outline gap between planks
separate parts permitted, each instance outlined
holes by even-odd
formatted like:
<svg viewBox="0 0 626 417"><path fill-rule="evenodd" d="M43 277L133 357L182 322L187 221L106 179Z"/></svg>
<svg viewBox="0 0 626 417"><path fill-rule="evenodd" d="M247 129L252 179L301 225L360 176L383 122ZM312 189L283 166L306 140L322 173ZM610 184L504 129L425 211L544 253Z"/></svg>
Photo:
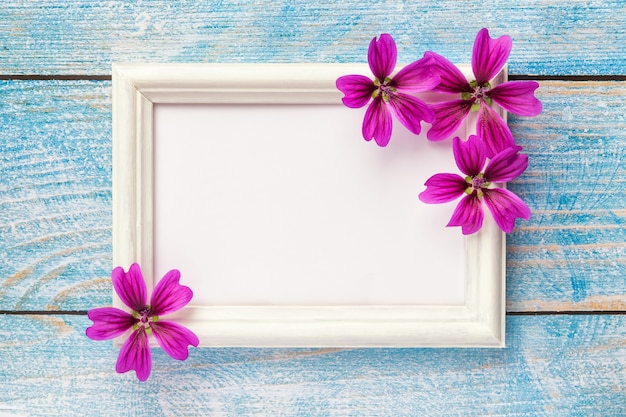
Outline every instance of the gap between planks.
<svg viewBox="0 0 626 417"><path fill-rule="evenodd" d="M539 316L562 315L626 315L626 311L622 310L553 310L555 311L546 310L544 311L512 311L506 312L506 316ZM71 310L65 311L61 310L57 311L37 310L28 311L28 310L15 311L7 310L0 310L0 315L46 315L50 316L65 315L69 315L82 316L87 315L88 311L79 311Z"/></svg>
<svg viewBox="0 0 626 417"><path fill-rule="evenodd" d="M509 74L509 80L523 80L546 81L571 81L575 82L602 81L626 81L626 75L617 74L611 75L527 75ZM0 74L0 81L13 80L24 80L65 81L108 81L112 80L112 75L80 75L58 74L43 75L35 74Z"/></svg>

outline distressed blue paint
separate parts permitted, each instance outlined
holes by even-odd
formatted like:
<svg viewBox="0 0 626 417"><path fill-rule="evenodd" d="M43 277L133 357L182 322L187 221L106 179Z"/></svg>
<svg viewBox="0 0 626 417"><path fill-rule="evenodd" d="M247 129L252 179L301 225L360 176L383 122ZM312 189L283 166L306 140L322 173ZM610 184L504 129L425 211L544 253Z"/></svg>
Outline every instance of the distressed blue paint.
<svg viewBox="0 0 626 417"><path fill-rule="evenodd" d="M506 349L366 349L340 350L294 349L193 349L187 362L172 361L160 350L155 350L153 374L146 383L139 383L132 373L119 375L113 371L118 351L108 342L88 341L83 332L90 321L84 317L37 318L0 316L0 356L11 355L12 361L0 361L0 379L4 382L0 394L0 413L10 410L16 415L48 416L51 409L62 409L65 416L99 415L98 409L105 415L160 416L184 415L189 416L397 416L520 415L553 417L579 415L588 417L625 415L626 407L623 397L626 321L624 316L509 317Z"/></svg>
<svg viewBox="0 0 626 417"><path fill-rule="evenodd" d="M515 41L510 60L510 71L515 74L626 74L626 33L623 29L626 6L622 0L573 0L568 2L536 0L513 3L501 0L438 1L371 0L367 1L313 2L308 0L190 1L172 3L168 1L132 2L117 0L107 2L44 0L5 3L0 11L0 73L34 73L109 74L112 61L177 62L365 62L367 44L372 37L384 32L390 33L398 39L401 61L413 60L428 49L440 52L458 62L468 62L474 36L480 27L489 27L495 35L509 33Z"/></svg>
<svg viewBox="0 0 626 417"><path fill-rule="evenodd" d="M606 282L611 282L611 289L602 294L607 297L619 297L624 303L623 290L626 286L626 125L626 86L621 82L582 83L543 82L537 94L543 100L544 110L540 116L531 119L511 116L509 120L512 131L529 156L529 169L519 178L509 184L509 188L525 200L534 213L530 221L518 221L519 226L508 238L507 294L510 305L524 306L528 300L544 301L568 298L574 303L581 303L600 294L596 290Z"/></svg>
<svg viewBox="0 0 626 417"><path fill-rule="evenodd" d="M110 303L110 285L97 281L90 285L88 281L109 276L111 260L111 146L110 83L94 82L74 82L0 81L0 125L4 126L0 133L0 206L0 309L33 310L66 308L83 309L91 302ZM85 302L85 297L95 299Z"/></svg>

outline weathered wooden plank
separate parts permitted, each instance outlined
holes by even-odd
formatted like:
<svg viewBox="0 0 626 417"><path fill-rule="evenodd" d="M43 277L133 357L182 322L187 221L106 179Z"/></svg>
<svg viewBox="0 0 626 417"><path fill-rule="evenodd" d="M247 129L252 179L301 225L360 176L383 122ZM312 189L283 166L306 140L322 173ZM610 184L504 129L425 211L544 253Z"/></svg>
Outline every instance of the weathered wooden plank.
<svg viewBox="0 0 626 417"><path fill-rule="evenodd" d="M474 36L480 27L489 27L495 35L507 33L514 38L514 49L509 63L512 74L626 74L626 21L626 4L621 0L523 1L483 0L454 1L357 0L314 2L308 0L190 1L172 3L164 0L150 2L31 0L27 2L5 1L0 10L0 74L110 74L110 63L124 61L169 62L358 62L365 61L367 44L372 37L384 32L391 33L398 40L401 61L415 59L428 49L439 52L458 62L468 62Z"/></svg>
<svg viewBox="0 0 626 417"><path fill-rule="evenodd" d="M108 342L92 342L83 335L90 322L85 316L0 316L0 357L8 359L0 361L0 412L16 416L49 416L52 410L63 410L63 416L123 415L128 416L390 416L573 416L617 416L626 414L624 385L626 381L626 317L605 315L509 317L506 349L358 349L354 350L294 349L193 349L187 362L172 361L159 349L154 350L153 374L146 383L139 383L132 373L120 375L113 370L118 351Z"/></svg>
<svg viewBox="0 0 626 417"><path fill-rule="evenodd" d="M0 81L0 117L2 128L0 138L0 309L27 310L58 309L83 309L90 298L104 304L110 303L111 235L111 132L110 83L85 82Z"/></svg>
<svg viewBox="0 0 626 417"><path fill-rule="evenodd" d="M0 83L2 125L10 127L0 130L0 245L0 310L81 310L110 303L111 213L110 82L7 81ZM529 222L521 221L508 240L508 311L563 310L624 310L626 301L626 190L624 186L626 151L626 84L619 82L542 82L538 93L544 104L544 113L536 118L510 117L511 129L530 156L530 169L509 187L524 198L535 213ZM416 194L423 188L416 184Z"/></svg>
<svg viewBox="0 0 626 417"><path fill-rule="evenodd" d="M538 94L545 104L543 115L528 119L511 116L510 123L514 134L529 156L529 169L523 176L511 183L509 188L523 198L534 212L531 222L521 222L508 241L508 305L510 310L533 310L537 308L548 310L626 310L626 142L626 82L592 82L567 83L559 82L542 82Z"/></svg>

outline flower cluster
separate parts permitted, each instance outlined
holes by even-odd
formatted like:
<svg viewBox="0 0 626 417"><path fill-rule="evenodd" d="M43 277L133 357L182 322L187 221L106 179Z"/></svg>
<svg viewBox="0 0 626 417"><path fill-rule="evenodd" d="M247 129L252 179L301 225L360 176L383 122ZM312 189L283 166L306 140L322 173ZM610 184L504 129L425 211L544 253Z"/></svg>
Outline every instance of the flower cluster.
<svg viewBox="0 0 626 417"><path fill-rule="evenodd" d="M492 82L505 65L512 47L512 39L505 35L495 39L491 38L487 29L483 28L478 32L474 44L471 63L474 79L469 81L457 67L444 57L428 50L422 58L406 66L394 75L397 53L395 42L389 33L371 41L368 51L368 63L374 76L374 80L362 75L346 75L337 79L336 86L344 95L342 102L349 108L359 108L369 104L362 124L362 133L365 140L374 139L379 146L385 147L392 137L392 118L394 117L413 134L420 134L422 122L431 123L426 137L433 142L449 138L458 128L471 112L477 112L476 134L462 140L458 137L453 138L453 154L458 168L466 177L447 173L434 175L426 181L426 190L418 196L424 203L445 203L464 195L447 226L461 226L463 234L475 233L483 226L483 200L501 230L509 233L513 230L516 218L530 219L530 210L518 196L503 188L497 187L495 183L505 183L521 175L528 166L528 156L518 153L523 149L516 144L510 129L493 106L497 105L507 111L520 116L536 116L542 111L542 103L533 95L539 84L533 81L511 81L492 86ZM428 104L411 94L426 91L455 96L450 100Z"/></svg>
<svg viewBox="0 0 626 417"><path fill-rule="evenodd" d="M126 273L120 266L112 270L112 281L114 289L122 301L132 312L128 312L112 307L102 307L89 310L88 317L94 324L86 330L86 335L93 340L108 340L130 332L120 351L115 369L120 374L134 369L140 382L147 380L151 372L151 354L148 336L153 335L160 346L168 355L177 360L185 360L188 356L188 345L198 347L199 339L193 332L181 325L171 321L160 321L161 316L177 311L187 305L193 296L192 289L179 284L180 274L179 270L171 270L158 282L152 293L149 304L147 304L147 288L139 265L134 263Z"/></svg>

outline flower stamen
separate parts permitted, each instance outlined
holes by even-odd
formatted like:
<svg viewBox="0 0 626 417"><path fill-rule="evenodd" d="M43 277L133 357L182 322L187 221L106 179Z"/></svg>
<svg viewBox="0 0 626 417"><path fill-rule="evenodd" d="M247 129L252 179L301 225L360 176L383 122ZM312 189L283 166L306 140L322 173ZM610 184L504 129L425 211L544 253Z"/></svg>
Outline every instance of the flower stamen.
<svg viewBox="0 0 626 417"><path fill-rule="evenodd" d="M146 304L145 308L138 311L134 311L130 314L138 321L133 325L133 330L137 330L142 327L147 330L150 329L150 323L158 321L158 316L150 315L150 306Z"/></svg>
<svg viewBox="0 0 626 417"><path fill-rule="evenodd" d="M489 187L491 183L484 179L484 174L480 173L472 176L466 176L465 181L468 185L465 190L466 194L470 195L476 191L478 197L483 197L483 190Z"/></svg>
<svg viewBox="0 0 626 417"><path fill-rule="evenodd" d="M489 82L483 84L479 86L476 80L472 80L469 84L470 88L473 89L473 92L466 91L462 93L462 99L465 100L472 101L471 111L478 111L480 108L480 103L484 101L487 105L491 105L491 98L486 95L487 91L491 90L491 86Z"/></svg>
<svg viewBox="0 0 626 417"><path fill-rule="evenodd" d="M391 81L391 77L386 77L382 83L381 83L379 79L374 79L373 83L376 88L372 93L372 98L374 99L380 94L382 94L382 99L385 103L389 103L389 96L396 92L397 89L388 85Z"/></svg>

